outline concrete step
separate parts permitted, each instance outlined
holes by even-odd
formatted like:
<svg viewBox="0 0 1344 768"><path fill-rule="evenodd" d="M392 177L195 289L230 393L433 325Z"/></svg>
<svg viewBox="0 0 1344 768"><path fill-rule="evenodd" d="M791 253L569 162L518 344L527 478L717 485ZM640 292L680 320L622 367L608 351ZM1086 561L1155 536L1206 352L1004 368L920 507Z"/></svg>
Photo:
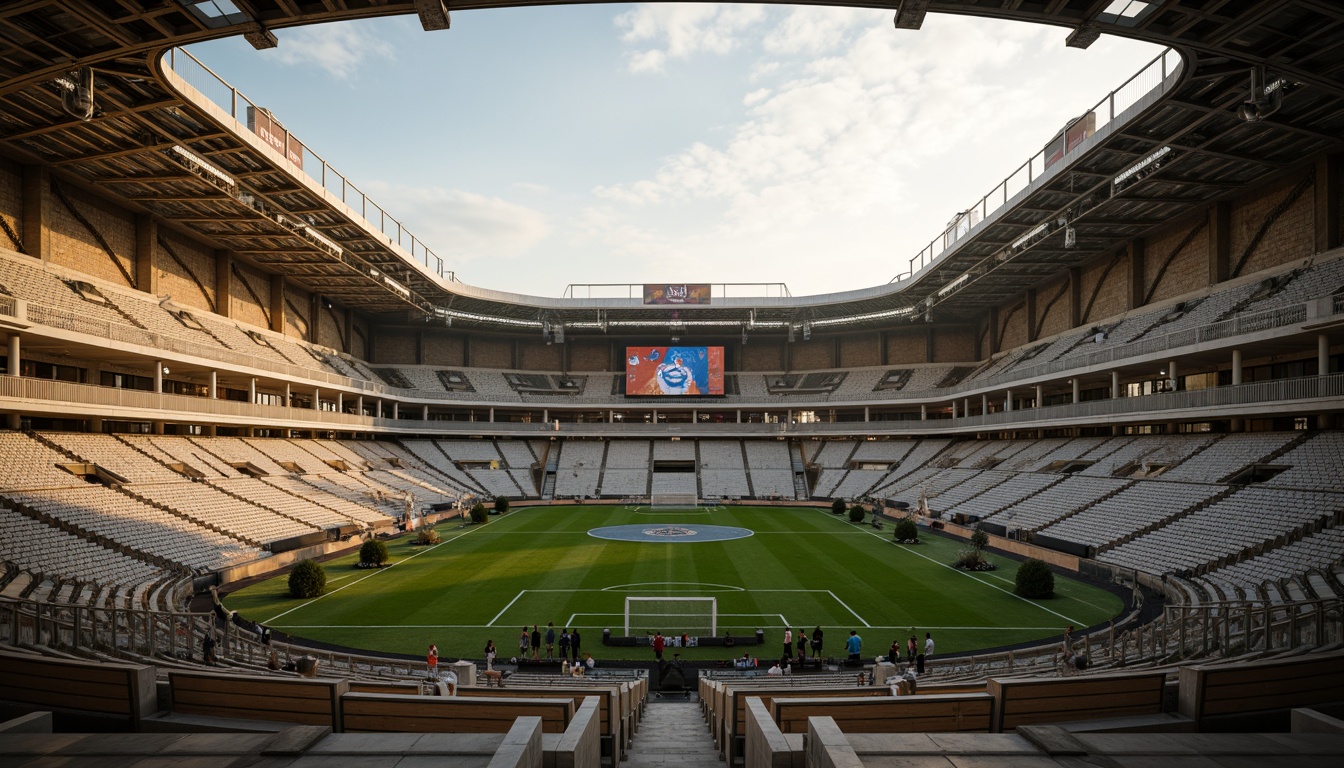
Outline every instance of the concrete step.
<svg viewBox="0 0 1344 768"><path fill-rule="evenodd" d="M721 765L708 728L702 716L698 702L669 702L665 700L656 704L652 703L646 708L638 730L628 752L628 762L623 761L623 766L634 768L673 766L687 766L696 768Z"/></svg>

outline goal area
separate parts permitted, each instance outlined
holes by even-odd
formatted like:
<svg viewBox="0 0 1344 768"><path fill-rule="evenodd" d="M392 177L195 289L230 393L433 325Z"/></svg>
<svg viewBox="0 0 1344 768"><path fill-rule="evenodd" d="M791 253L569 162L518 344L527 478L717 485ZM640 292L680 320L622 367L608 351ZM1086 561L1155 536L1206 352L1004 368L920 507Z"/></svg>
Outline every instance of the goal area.
<svg viewBox="0 0 1344 768"><path fill-rule="evenodd" d="M630 637L658 632L668 635L717 636L717 601L715 597L656 597L626 596L625 601L625 636Z"/></svg>

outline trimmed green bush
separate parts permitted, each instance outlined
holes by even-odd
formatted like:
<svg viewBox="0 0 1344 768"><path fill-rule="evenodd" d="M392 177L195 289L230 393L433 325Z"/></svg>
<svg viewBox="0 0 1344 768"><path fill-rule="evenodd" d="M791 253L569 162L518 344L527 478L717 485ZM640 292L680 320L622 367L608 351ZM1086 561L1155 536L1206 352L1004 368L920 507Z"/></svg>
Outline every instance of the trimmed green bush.
<svg viewBox="0 0 1344 768"><path fill-rule="evenodd" d="M1015 590L1016 594L1025 598L1040 599L1053 597L1054 589L1054 576L1048 564L1042 560L1036 559L1030 559L1022 564L1016 575Z"/></svg>
<svg viewBox="0 0 1344 768"><path fill-rule="evenodd" d="M849 509L849 518L851 522L858 523L862 522L867 514L865 509L861 506L856 504Z"/></svg>
<svg viewBox="0 0 1344 768"><path fill-rule="evenodd" d="M470 510L470 516L473 523L486 523L488 519L488 511L483 503L477 501Z"/></svg>
<svg viewBox="0 0 1344 768"><path fill-rule="evenodd" d="M973 533L970 540L974 549L981 551L986 550L989 541L987 533L980 526Z"/></svg>
<svg viewBox="0 0 1344 768"><path fill-rule="evenodd" d="M839 515L843 514L846 510L847 506L843 498L837 498L832 501L831 510L832 514Z"/></svg>
<svg viewBox="0 0 1344 768"><path fill-rule="evenodd" d="M360 550L360 564L363 566L380 566L388 560L389 555L386 543L380 540L372 539L365 541Z"/></svg>
<svg viewBox="0 0 1344 768"><path fill-rule="evenodd" d="M494 511L498 514L502 515L507 513L510 508L510 500L505 496L499 496L494 499Z"/></svg>
<svg viewBox="0 0 1344 768"><path fill-rule="evenodd" d="M919 536L916 523L911 518L902 518L896 522L893 535L894 539L899 542L911 542L918 541Z"/></svg>
<svg viewBox="0 0 1344 768"><path fill-rule="evenodd" d="M288 584L290 595L295 598L305 599L319 596L323 593L327 580L325 571L320 564L311 559L304 559L297 564L291 572L288 579Z"/></svg>

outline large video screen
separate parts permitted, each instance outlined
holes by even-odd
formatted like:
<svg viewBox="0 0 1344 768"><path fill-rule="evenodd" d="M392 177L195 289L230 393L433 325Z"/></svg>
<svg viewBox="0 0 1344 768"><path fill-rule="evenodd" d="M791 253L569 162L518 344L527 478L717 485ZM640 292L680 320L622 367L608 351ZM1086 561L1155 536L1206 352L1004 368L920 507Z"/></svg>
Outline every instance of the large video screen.
<svg viewBox="0 0 1344 768"><path fill-rule="evenodd" d="M626 396L655 396L724 395L724 351L723 347L626 347Z"/></svg>

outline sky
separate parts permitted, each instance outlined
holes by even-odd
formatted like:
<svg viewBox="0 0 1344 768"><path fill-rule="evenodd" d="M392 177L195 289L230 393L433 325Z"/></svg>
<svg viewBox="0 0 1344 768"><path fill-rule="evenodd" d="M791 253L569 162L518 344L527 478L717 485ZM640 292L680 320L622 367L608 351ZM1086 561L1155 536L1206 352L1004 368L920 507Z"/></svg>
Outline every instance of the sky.
<svg viewBox="0 0 1344 768"><path fill-rule="evenodd" d="M269 108L289 130L429 246L464 283L553 298L573 283L783 283L793 297L884 285L942 230L954 214L971 206L1042 147L1065 123L1086 111L1162 51L1156 46L1105 36L1085 50L1067 48L1064 28L929 13L921 31L894 30L891 11L818 7L652 3L452 12L452 29L426 33L413 16L275 30L279 47L257 52L239 37L196 45L190 51L255 103ZM577 289L579 296L626 296L623 289ZM733 289L730 295L779 295L776 287Z"/></svg>

